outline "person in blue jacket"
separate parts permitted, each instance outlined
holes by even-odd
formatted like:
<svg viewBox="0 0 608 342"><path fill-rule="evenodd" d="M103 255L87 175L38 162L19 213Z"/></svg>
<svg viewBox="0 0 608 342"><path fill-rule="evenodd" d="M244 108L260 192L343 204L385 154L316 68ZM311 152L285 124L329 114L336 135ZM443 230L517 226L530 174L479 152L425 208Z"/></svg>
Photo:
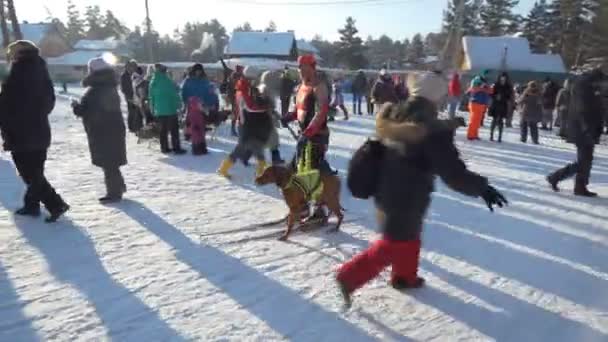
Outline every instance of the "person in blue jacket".
<svg viewBox="0 0 608 342"><path fill-rule="evenodd" d="M215 87L208 79L202 64L196 62L192 67L188 76L181 85L181 94L182 100L186 106L190 97L198 97L205 107L210 111L215 111L219 110L219 99Z"/></svg>

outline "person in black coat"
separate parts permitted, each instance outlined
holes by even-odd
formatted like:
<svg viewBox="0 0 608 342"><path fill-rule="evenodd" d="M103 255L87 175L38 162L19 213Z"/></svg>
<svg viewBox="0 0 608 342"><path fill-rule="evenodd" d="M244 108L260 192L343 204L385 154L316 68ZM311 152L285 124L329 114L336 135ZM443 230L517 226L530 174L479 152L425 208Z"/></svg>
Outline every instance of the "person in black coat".
<svg viewBox="0 0 608 342"><path fill-rule="evenodd" d="M289 69L286 67L280 78L280 94L279 94L281 105L281 116L285 116L288 112L291 98L293 94L296 83L289 75Z"/></svg>
<svg viewBox="0 0 608 342"><path fill-rule="evenodd" d="M361 102L362 104L362 98L366 95L367 85L368 82L364 72L361 69L357 74L352 83L353 105L353 114L362 115Z"/></svg>
<svg viewBox="0 0 608 342"><path fill-rule="evenodd" d="M571 89L567 120L567 141L576 145L577 151L577 160L556 171L548 176L547 180L554 191L559 191L558 185L561 181L576 175L574 192L577 196L594 197L598 195L588 190L588 186L593 159L594 149L602 133L603 127L603 113L605 109L603 104L608 76L599 68L598 68L585 73L575 80Z"/></svg>
<svg viewBox="0 0 608 342"><path fill-rule="evenodd" d="M438 111L434 102L418 95L414 95L403 104L386 104L380 109L376 123L376 133L384 147L377 166L379 174L374 196L378 221L384 236L367 249L340 267L337 274L337 280L347 305L350 305L350 297L353 292L375 277L388 265L392 265L391 285L397 289L417 288L423 285L424 279L418 277L418 265L421 242L421 236L425 215L430 204L436 176L440 177L451 189L472 197L482 197L491 210L493 205L503 206L507 201L497 190L490 186L487 179L467 169L454 143L455 126L437 119ZM428 90L436 92L437 87L431 86Z"/></svg>
<svg viewBox="0 0 608 342"><path fill-rule="evenodd" d="M51 141L51 130L48 117L55 105L55 96L52 82L45 62L39 55L39 49L30 41L18 41L11 44L7 54L11 61L10 71L0 93L0 127L4 144L4 149L11 152L16 167L27 188L24 199L24 206L15 213L19 215L36 217L40 215L40 202L44 204L50 215L45 221L54 222L70 208L56 192L44 175L44 167Z"/></svg>
<svg viewBox="0 0 608 342"><path fill-rule="evenodd" d="M489 114L492 118L490 140L494 141L494 132L497 126L499 131L498 142L502 142L502 137L505 120L509 114L509 108L514 96L513 86L507 73L503 72L498 78L493 87L492 98L492 103L489 110Z"/></svg>
<svg viewBox="0 0 608 342"><path fill-rule="evenodd" d="M133 75L137 70L138 66L136 61L132 60L125 64L125 70L121 76L121 83L120 81L121 90L127 103L128 114L127 119L128 127L130 132L135 133L139 132L143 126L143 118L136 103L134 98L135 94L132 79Z"/></svg>

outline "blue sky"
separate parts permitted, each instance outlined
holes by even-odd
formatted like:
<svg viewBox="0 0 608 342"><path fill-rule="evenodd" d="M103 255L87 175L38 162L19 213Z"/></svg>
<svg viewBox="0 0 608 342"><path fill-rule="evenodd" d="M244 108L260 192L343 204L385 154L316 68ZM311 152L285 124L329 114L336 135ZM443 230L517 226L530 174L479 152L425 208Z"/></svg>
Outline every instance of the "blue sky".
<svg viewBox="0 0 608 342"><path fill-rule="evenodd" d="M275 22L279 30L293 29L298 37L309 38L318 33L327 39L336 39L338 35L337 30L344 25L346 16L352 16L357 21L357 25L364 39L368 34L375 37L386 34L395 39L409 38L418 32L425 33L437 31L441 28L442 13L448 0L386 0L384 5L375 4L295 6L279 5L286 2L307 2L303 0L170 0L149 0L152 20L156 28L163 33L171 33L177 26L181 26L187 21L206 21L215 17L230 30L246 21L250 22L254 28L264 28L271 19ZM130 27L142 23L145 16L143 0L74 0L75 5L82 8L91 4L98 4L104 9L110 9ZM43 20L48 16L45 7L55 16L65 19L67 0L20 0L15 2L20 19L34 22ZM517 10L521 13L528 13L535 0L521 0ZM276 5L253 5L240 2L252 2L279 3ZM310 2L322 2L331 0L313 0Z"/></svg>

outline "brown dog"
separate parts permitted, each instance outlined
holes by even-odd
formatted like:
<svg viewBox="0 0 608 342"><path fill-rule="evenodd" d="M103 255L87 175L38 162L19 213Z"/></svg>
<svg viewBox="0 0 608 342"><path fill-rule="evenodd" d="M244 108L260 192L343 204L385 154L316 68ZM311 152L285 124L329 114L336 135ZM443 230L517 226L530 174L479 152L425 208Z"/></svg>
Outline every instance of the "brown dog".
<svg viewBox="0 0 608 342"><path fill-rule="evenodd" d="M292 185L291 180L294 175L293 171L289 168L274 165L266 168L262 174L256 178L256 184L261 185L265 185L273 183L277 185L281 190L286 203L289 208L289 213L286 233L278 239L285 242L289 237L296 222L300 223L300 217L301 213L307 206L310 199L298 186ZM335 175L321 175L321 180L323 187L320 202L328 207L330 212L329 215L334 214L337 216L338 220L336 227L331 230L333 232L338 231L343 220L342 208L340 204L340 179Z"/></svg>

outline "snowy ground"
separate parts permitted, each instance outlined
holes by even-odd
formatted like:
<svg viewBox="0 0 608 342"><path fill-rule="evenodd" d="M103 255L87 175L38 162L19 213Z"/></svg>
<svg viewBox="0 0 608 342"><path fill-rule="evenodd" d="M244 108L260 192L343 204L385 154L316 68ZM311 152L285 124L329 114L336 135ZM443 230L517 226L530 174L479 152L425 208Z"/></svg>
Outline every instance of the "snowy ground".
<svg viewBox="0 0 608 342"><path fill-rule="evenodd" d="M223 131L211 146L212 154L204 157L166 157L131 137L128 142L130 165L123 170L129 187L128 200L107 208L96 201L104 190L101 171L90 165L86 140L81 123L70 114L68 99L60 99L52 116L54 141L48 164L48 177L73 208L59 224L48 226L37 220L14 217L11 212L20 206L22 186L6 153L0 156L0 341L75 340L156 341L264 341L285 340L308 341L454 341L487 340L514 341L607 341L608 333L608 147L598 147L593 173L593 187L602 197L598 199L581 199L571 196L572 182L564 183L564 193L554 194L544 185L544 174L574 159L574 149L551 136L542 137L542 146L520 145L515 129L507 131L503 145L483 141L469 144L459 131L458 143L468 164L506 192L513 205L492 215L479 200L464 198L439 185L426 226L421 271L429 286L403 294L386 286L386 273L356 294L354 307L345 313L333 282L333 270L376 237L372 203L352 199L344 189L342 196L347 222L340 233L296 233L288 244L275 241L275 230L228 232L283 216L287 210L274 187L258 188L252 184L253 168L235 167L233 183L214 175L218 165L235 144ZM372 132L373 124L371 117L359 117L333 123L330 163L344 173L354 149ZM293 152L293 141L282 131L283 152L287 156Z"/></svg>

